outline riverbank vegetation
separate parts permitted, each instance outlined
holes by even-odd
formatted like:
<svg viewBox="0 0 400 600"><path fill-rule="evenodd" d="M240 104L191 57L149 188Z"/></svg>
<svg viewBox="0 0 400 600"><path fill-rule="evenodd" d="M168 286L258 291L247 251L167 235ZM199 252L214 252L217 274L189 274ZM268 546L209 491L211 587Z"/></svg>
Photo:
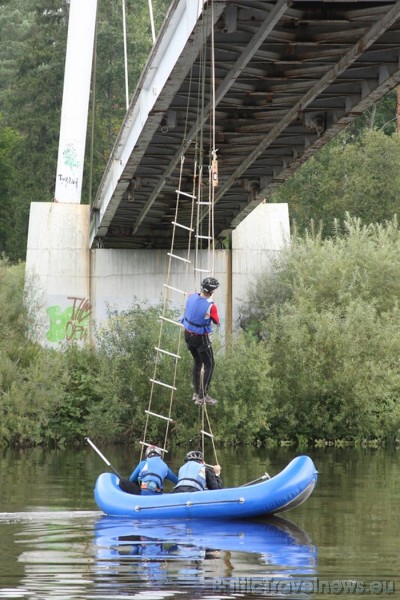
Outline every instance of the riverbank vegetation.
<svg viewBox="0 0 400 600"><path fill-rule="evenodd" d="M331 238L324 238L320 231L311 231L301 237L297 235L279 257L273 275L261 275L241 309L241 329L224 348L217 336L214 342L217 358L212 392L219 401L212 414L216 437L225 444L293 443L305 445L327 443L396 444L400 428L400 229L396 218L384 224L363 225L359 219L349 217ZM158 332L160 308L136 301L128 311L111 314L107 326L97 333L95 346L66 346L61 352L40 347L26 337L32 327L24 303L24 265L10 265L4 258L0 264L0 442L4 445L60 444L81 443L86 434L105 441L122 442L140 438L143 428ZM176 421L170 434L176 443L186 444L196 436L198 409L192 402L190 382L191 360L189 353L182 350L178 376L179 383L174 408ZM154 429L155 438L163 434Z"/></svg>

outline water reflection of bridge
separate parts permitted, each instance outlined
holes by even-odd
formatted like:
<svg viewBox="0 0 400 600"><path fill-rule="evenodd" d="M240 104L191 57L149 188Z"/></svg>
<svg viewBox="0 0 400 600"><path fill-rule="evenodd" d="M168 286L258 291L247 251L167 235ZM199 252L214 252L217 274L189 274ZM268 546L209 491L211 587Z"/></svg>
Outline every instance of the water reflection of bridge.
<svg viewBox="0 0 400 600"><path fill-rule="evenodd" d="M356 117L398 84L400 77L400 2L384 1L315 2L311 0L296 1L217 0L203 13L197 14L198 1L176 0L172 5L163 31L150 56L120 132L92 209L90 246L109 248L164 248L169 246L182 149L189 158L193 150L190 144L200 129L204 131L204 140L209 140L210 120L210 37L214 30L216 73L216 144L219 160L219 186L216 194L215 231L217 237L225 237L281 182ZM202 111L198 110L199 78L205 64L207 69L202 92L206 100Z"/></svg>

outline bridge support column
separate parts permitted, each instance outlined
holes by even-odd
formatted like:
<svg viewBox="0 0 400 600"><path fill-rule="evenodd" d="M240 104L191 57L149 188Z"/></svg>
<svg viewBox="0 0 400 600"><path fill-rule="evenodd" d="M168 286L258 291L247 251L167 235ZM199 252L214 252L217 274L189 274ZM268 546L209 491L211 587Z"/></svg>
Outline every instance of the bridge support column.
<svg viewBox="0 0 400 600"><path fill-rule="evenodd" d="M90 88L97 5L97 0L71 0L70 9L62 107L55 193L55 202L80 203L83 173Z"/></svg>
<svg viewBox="0 0 400 600"><path fill-rule="evenodd" d="M79 342L88 339L91 310L90 292L89 205L58 203L31 203L26 264L26 294L31 310L38 318L38 330L34 333L40 343L53 347L66 342L75 341Z"/></svg>
<svg viewBox="0 0 400 600"><path fill-rule="evenodd" d="M267 273L272 271L275 260L285 245L290 242L290 231L288 205L284 203L278 203L274 204L262 203L253 210L232 233L232 311L233 331L240 326L240 306L246 298L249 287L254 284L258 276L263 273Z"/></svg>

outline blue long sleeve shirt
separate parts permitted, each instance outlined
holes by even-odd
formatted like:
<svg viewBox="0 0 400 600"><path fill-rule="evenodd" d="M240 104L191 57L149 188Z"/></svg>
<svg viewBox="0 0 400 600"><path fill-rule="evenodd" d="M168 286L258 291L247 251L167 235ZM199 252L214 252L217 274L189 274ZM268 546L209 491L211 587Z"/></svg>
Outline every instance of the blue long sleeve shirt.
<svg viewBox="0 0 400 600"><path fill-rule="evenodd" d="M154 479L162 490L163 485L163 480L167 479L171 481L175 484L179 481L176 475L160 457L151 457L151 458L142 460L136 467L129 477L129 481L136 482L148 479Z"/></svg>

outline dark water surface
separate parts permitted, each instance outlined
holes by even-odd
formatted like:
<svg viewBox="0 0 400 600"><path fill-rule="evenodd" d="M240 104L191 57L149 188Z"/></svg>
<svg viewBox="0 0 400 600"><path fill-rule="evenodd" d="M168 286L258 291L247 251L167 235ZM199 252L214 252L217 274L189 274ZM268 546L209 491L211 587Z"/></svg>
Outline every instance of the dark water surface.
<svg viewBox="0 0 400 600"><path fill-rule="evenodd" d="M400 498L399 451L334 449L308 451L319 472L318 484L311 498L302 506L279 517L249 522L161 521L150 522L106 517L99 512L93 500L93 488L97 475L107 468L89 446L80 451L58 450L3 451L0 456L0 599L70 600L143 599L291 598L322 598L366 595L400 598L399 568ZM289 449L269 450L247 449L219 451L218 459L222 465L225 486L239 485L252 480L266 472L274 476L299 452ZM113 465L127 476L137 459L127 448L101 448ZM169 460L171 467L177 470L185 452L180 449Z"/></svg>

